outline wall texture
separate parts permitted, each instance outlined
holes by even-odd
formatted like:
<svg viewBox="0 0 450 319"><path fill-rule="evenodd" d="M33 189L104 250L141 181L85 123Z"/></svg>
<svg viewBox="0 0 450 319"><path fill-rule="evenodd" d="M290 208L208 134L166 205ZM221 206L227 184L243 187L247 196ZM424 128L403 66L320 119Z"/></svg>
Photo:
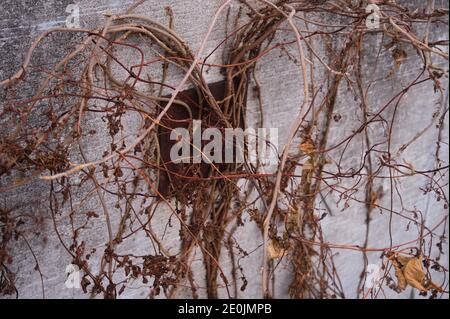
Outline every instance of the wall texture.
<svg viewBox="0 0 450 319"><path fill-rule="evenodd" d="M42 296L40 276L34 269L38 259L43 276L46 298L85 298L89 296L78 289L68 289L65 285L67 265L71 262L54 231L48 205L49 183L35 179L30 183L0 194L0 204L17 205L23 213L32 215L41 226L28 240L34 251L35 259L23 241L14 243L14 269L17 273L16 284L21 298L38 298ZM439 95L434 92L431 81L414 88L401 100L395 118L391 148L397 162L410 163L419 171L434 169L437 133L435 111L448 109L448 92L446 101L439 101ZM16 72L34 38L43 31L56 26L64 26L68 14L65 10L70 1L47 0L39 1L19 1L5 0L0 2L0 79L5 78ZM285 143L302 96L300 73L292 64L290 55L296 56L295 45L282 50L273 50L259 62L256 71L262 94L264 121L264 127L275 127L279 129L280 147ZM372 82L367 101L371 112L376 112L388 99L408 85L420 71L421 66L416 51L405 45L407 59L398 65L392 55L392 49L384 47L387 41L374 33L365 38L363 63L366 83ZM222 1L182 0L148 1L137 8L138 14L147 15L164 24L169 23L164 7L170 6L173 11L175 31L184 38L194 51L199 47L212 17ZM329 212L322 224L326 241L331 243L363 245L366 229L364 204L355 202L348 208L345 201L334 193L317 203L317 210ZM415 176L396 179L395 186L403 195L401 203L394 194L393 210L409 215L413 211L422 213L429 227L436 225L449 211L432 193L424 195L420 188L426 185L428 179ZM239 261L248 281L248 287L238 297L261 298L260 270L262 257L262 237L255 224L249 223L235 233L235 239L244 250L251 253ZM388 224L392 223L394 244L416 239L417 231L402 218L382 211L374 209L369 234L369 247L389 247ZM351 83L343 83L339 91L336 112L340 119L331 128L329 145L333 145L352 133L361 123L358 113L360 102L353 99ZM344 249L333 249L337 270L341 277L342 285L347 297L355 297L363 261L361 252ZM120 1L107 0L93 1L77 1L79 6L81 27L94 27L104 22L104 12L119 13L132 4L132 0ZM79 40L78 35L54 35L51 41L45 41L33 57L33 66L50 66L71 46ZM161 204L152 220L153 232L162 237L168 251L175 253L179 248L178 226L175 219L169 228L167 222L170 211ZM99 217L83 234L92 247L101 250L107 240L104 221ZM287 288L291 279L289 262L285 260L277 267L275 297L288 298ZM364 136L357 134L341 164L344 169L357 168L362 155L358 143L364 144ZM109 143L101 133L86 140L87 158L94 160L107 149ZM143 233L121 244L119 250L142 254L152 249ZM216 25L207 43L206 52L211 51L224 38L226 21L222 16ZM145 298L149 291L142 282L135 282L120 298ZM392 187L387 178L375 181L385 195L380 199L379 206L389 207L391 203L389 194ZM448 112L444 118L443 145L439 153L444 166L448 164ZM381 122L370 127L372 143L383 142L386 138ZM249 123L256 123L258 104L256 97L250 93L248 119ZM421 297L413 289L409 288L400 294L385 288L386 297L393 298ZM197 251L193 259L198 285L203 286L201 253ZM59 232L66 241L71 230L65 215L57 218ZM204 77L211 83L222 79L219 68L210 68ZM131 133L139 124L139 118L128 116L122 123ZM431 31L434 39L449 39L445 25ZM367 258L370 264L381 265L380 252L368 252ZM176 86L184 74L174 72L169 74L168 83ZM292 33L280 30L275 41L292 40ZM221 63L222 50L217 50L209 59L209 63ZM326 72L319 64L314 71L320 84ZM436 229L435 233L448 235L449 227L447 222ZM83 203L85 210L98 208L99 203L94 200ZM98 118L87 118L86 127L96 128ZM441 262L448 270L448 242ZM318 53L325 57L326 51L322 43L315 43ZM189 288L179 290L177 297L190 297ZM381 114L388 120L393 116L393 108L389 108ZM105 196L112 210L116 202L114 196ZM240 5L239 1L233 1L231 14L235 14ZM423 7L422 1L408 1L409 6ZM226 268L230 261L225 253L220 263ZM434 281L441 282L444 275L436 272L433 276ZM441 182L448 194L448 173ZM359 188L354 197L361 199L365 191ZM333 158L338 158L343 148L329 154ZM113 226L117 228L120 216L113 216ZM120 53L125 62L130 53L125 50ZM440 5L448 7L448 1L435 1ZM160 70L152 70L152 76L158 77ZM39 81L30 74L31 83ZM344 180L349 186L356 181ZM423 129L424 133L416 138L416 134ZM399 151L404 144L409 146L403 151ZM2 188L9 182L2 179ZM32 93L23 90L24 97ZM448 70L448 61L442 64ZM199 289L200 296L204 296L204 291ZM221 290L221 296L226 297L225 292ZM244 219L249 220L251 216L245 215ZM438 254L434 247L432 255ZM446 74L443 81L448 83ZM380 50L379 60L375 61Z"/></svg>

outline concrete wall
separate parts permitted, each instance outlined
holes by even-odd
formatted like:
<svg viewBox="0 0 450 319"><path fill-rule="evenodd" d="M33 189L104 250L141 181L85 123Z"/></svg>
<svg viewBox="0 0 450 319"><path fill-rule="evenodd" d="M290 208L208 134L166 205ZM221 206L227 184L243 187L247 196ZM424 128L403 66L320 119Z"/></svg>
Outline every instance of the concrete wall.
<svg viewBox="0 0 450 319"><path fill-rule="evenodd" d="M88 296L75 289L67 289L64 284L66 278L65 269L70 262L54 231L48 207L49 184L36 178L33 182L0 195L0 203L17 204L24 213L33 215L41 226L29 239L44 275L45 293L48 298L84 298ZM46 0L42 1L6 0L0 2L0 79L9 76L17 70L27 49L38 34L54 26L64 26L67 15L65 8L71 1ZM264 127L279 127L280 147L285 142L302 97L300 74L286 54L279 50L273 50L258 63L257 74L261 86L264 115ZM377 52L385 42L376 34L366 37L364 57L365 82L374 81L368 94L370 110L374 112L416 77L421 66L415 50L404 46L409 58L397 67L389 49L383 49L377 70L373 68ZM136 12L167 24L164 7L169 6L173 9L175 31L182 36L194 51L198 48L212 17L223 1L183 0L148 0ZM400 103L394 124L392 146L393 154L433 121L432 114L438 107L439 95L434 93L431 81L412 89ZM349 208L333 193L325 199L331 211L322 222L326 241L332 243L363 245L365 233L365 205L353 202ZM425 186L427 179L415 176L398 179L395 185L403 195L402 203L394 195L393 209L409 215L411 211L421 211L426 217L426 226L433 227L448 212L432 193L424 195L420 188ZM240 297L257 298L261 296L261 283L259 271L262 258L262 237L253 223L238 230L235 237L240 246L251 254L240 261L249 283L245 291L240 293ZM36 264L25 243L18 241L14 248L14 268L17 272L17 286L21 298L36 298L42 296L40 276L33 269ZM343 82L339 92L336 112L343 118L332 126L329 145L334 145L360 126L362 120L358 118L360 101L354 101L349 84ZM417 170L433 169L438 129L433 125L396 158L397 162L412 163ZM335 248L335 260L347 297L354 297L362 265L361 252ZM132 4L132 0L120 1L104 0L92 2L83 0L79 2L82 27L93 27L102 23L104 12L120 12ZM44 43L33 58L33 65L51 66L66 50L68 46L80 39L75 35L56 36ZM388 225L390 217L388 213L374 210L370 227L369 247L389 247ZM82 235L92 248L102 249L107 239L104 221L100 217ZM394 215L392 221L393 243L401 243L417 238L417 230L411 225L409 232L405 220ZM276 298L288 298L287 288L291 279L288 261L283 261L276 272ZM363 137L360 133L355 138L342 161L344 168L358 167ZM119 250L143 254L152 250L146 237L141 234L120 245ZM101 133L94 137L90 137L87 146L89 159L94 160L109 147ZM152 226L156 234L163 235L171 211L161 206L153 219ZM206 52L211 50L224 38L225 20L222 16L207 42ZM177 223L174 219L163 240L171 252L176 252L179 244ZM135 282L136 289L127 289L121 298L145 298L149 290L141 283ZM390 207L390 186L388 179L376 180L377 187L381 186L385 195L380 201L381 206ZM371 143L386 140L380 123L370 127ZM66 214L58 217L58 227L64 239L68 240L70 229ZM203 286L201 253L197 251L193 261L199 286ZM418 297L417 293L408 288L404 293L398 294L386 288L386 296L392 298ZM250 94L248 121L255 121L257 110L257 99ZM217 69L212 68L205 76L210 83L223 79ZM443 26L432 31L434 38L448 39L448 30ZM381 265L380 252L370 252L368 256L369 263ZM124 125L132 131L138 124L138 119L131 117L124 119ZM175 86L180 81L182 74L171 73L167 82ZM292 33L280 31L275 41L292 39ZM85 210L98 209L99 203L93 200L83 204ZM441 159L448 165L448 144L440 150ZM87 118L86 128L97 127L98 117ZM209 63L221 63L221 49L210 58ZM325 70L318 65L316 71L318 84L324 78ZM448 268L448 243L441 261L444 267ZM448 143L448 117L447 112L443 140ZM448 233L448 223L435 230L437 234ZM392 117L393 108L389 108L381 114L388 120ZM407 1L409 6L423 7L422 1ZM190 296L189 289L181 289L177 297ZM221 261L225 268L229 265L229 257L225 254ZM319 54L326 55L321 43L316 43ZM361 187L355 197L363 199L365 190ZM335 159L342 151L341 147L329 155ZM434 281L439 282L444 278L442 274L434 274ZM106 200L113 208L116 200L110 196ZM113 216L113 226L117 227L119 216ZM240 5L236 0L232 5L234 13ZM442 182L448 191L448 174ZM326 209L323 201L316 204L319 209ZM295 45L286 49L295 56ZM441 5L448 7L448 1L435 1ZM433 247L431 256L436 256L437 250ZM356 181L347 180L343 183L350 185ZM442 65L448 70L448 61ZM40 80L31 76L31 82ZM204 296L204 291L199 289L200 296ZM123 52L124 60L129 52ZM23 96L30 94L25 90Z"/></svg>

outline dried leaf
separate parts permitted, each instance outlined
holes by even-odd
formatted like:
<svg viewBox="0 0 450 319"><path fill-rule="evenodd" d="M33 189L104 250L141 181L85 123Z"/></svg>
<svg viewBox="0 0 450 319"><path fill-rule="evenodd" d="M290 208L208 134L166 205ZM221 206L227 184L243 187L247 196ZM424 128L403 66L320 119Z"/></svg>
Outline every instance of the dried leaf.
<svg viewBox="0 0 450 319"><path fill-rule="evenodd" d="M402 255L395 253L391 253L388 257L392 262L395 269L395 274L397 278L398 282L397 286L399 291L403 291L409 285L423 292L430 290L436 290L441 292L442 288L430 280L427 284L426 281L426 276L423 267L422 260L422 256L416 257L410 257Z"/></svg>
<svg viewBox="0 0 450 319"><path fill-rule="evenodd" d="M87 287L91 284L89 280L84 276L81 281L81 283L80 283L84 293L87 293Z"/></svg>
<svg viewBox="0 0 450 319"><path fill-rule="evenodd" d="M398 281L397 286L399 290L399 291L403 291L406 288L407 284L406 279L404 275L402 270L403 266L394 256L394 258L390 260L392 260L394 268L395 268L395 276L396 276Z"/></svg>
<svg viewBox="0 0 450 319"><path fill-rule="evenodd" d="M396 64L398 68L405 59L406 61L407 55L407 54L404 50L400 48L397 48L393 50L392 55L396 63Z"/></svg>
<svg viewBox="0 0 450 319"><path fill-rule="evenodd" d="M426 291L427 289L423 286L422 282L423 283L425 278L425 274L422 265L422 259L423 258L420 257L416 258L411 258L407 264L406 265L403 272L406 280L409 285L421 291Z"/></svg>
<svg viewBox="0 0 450 319"><path fill-rule="evenodd" d="M276 242L270 241L267 251L268 253L268 258L271 259L280 258L284 256L285 254L285 249L281 248L279 244Z"/></svg>
<svg viewBox="0 0 450 319"><path fill-rule="evenodd" d="M306 154L310 154L314 152L315 151L315 147L314 143L311 139L307 138L300 144L300 150Z"/></svg>
<svg viewBox="0 0 450 319"><path fill-rule="evenodd" d="M89 220L89 218L98 218L99 216L96 212L92 211L89 211L85 213Z"/></svg>

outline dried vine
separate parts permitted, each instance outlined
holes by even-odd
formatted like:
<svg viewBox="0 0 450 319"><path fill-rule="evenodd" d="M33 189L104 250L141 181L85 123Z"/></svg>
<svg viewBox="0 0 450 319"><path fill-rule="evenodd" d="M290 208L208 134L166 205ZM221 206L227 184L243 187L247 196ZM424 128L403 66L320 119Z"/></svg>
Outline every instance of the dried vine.
<svg viewBox="0 0 450 319"><path fill-rule="evenodd" d="M385 268L384 280L393 290L403 290L407 282L425 294L430 290L432 297L448 292L448 281L436 284L431 281L432 271L448 272L430 252L437 239L440 252L448 235L435 233L448 219L448 199L444 190L448 185L448 164L439 158L445 115L448 111L445 89L441 81L448 76L448 54L440 48L448 45L448 40L430 41L430 25L448 22L448 9L437 8L431 0L426 11L414 11L392 1L381 1L381 26L373 31L366 27L366 1L234 1L240 5L232 22L228 0L220 6L196 54L174 30L175 16L167 7L168 26L132 12L142 1L122 14L108 15L103 26L97 29L52 29L39 36L29 50L19 71L2 82L0 192L8 194L40 178L49 188L47 205L53 221L53 229L72 261L83 271L82 287L86 293L114 298L123 293L134 279L149 287L148 297L165 296L173 299L187 282L194 298L199 297L198 287L204 287L207 298L236 297L247 287L247 279L239 261L248 255L233 238L234 232L244 224L243 216L249 215L259 228L263 239L262 286L261 296L274 298L274 272L282 260L289 260L292 278L288 291L292 298L346 298L333 257L334 251L341 248L360 251L365 259L357 295L376 297L384 288L364 290L368 252L379 252ZM227 128L247 128L248 96L255 91L260 109L259 125L263 125L263 100L256 74L258 63L276 49L290 56L293 71L299 72L299 88L303 93L287 142L281 150L276 173L264 173L259 165L250 162L226 164L183 164L176 168L163 158L164 148L158 136L165 130L170 132L173 123L182 122L192 131L192 120L200 120L223 131ZM421 171L412 165L397 162L391 143L396 111L407 92L431 80L441 102L429 127L439 126L435 169ZM376 111L368 105L369 84L363 78L364 38L374 34L389 40L395 62L400 65L405 58L405 46L414 48L423 66L416 78ZM327 206L326 197L332 193L337 194L343 202L363 203L366 208L366 234L363 246L328 243L320 222L326 217L317 207L319 202ZM37 217L5 202L0 209L0 294L17 294L11 249L13 240L23 240L36 259L33 249L26 238L39 223ZM402 201L396 182L403 177L425 177L429 182L424 192L433 193L445 206L439 225L427 227L421 212L394 209L394 194ZM390 245L386 247L369 247L370 220L377 211L408 220L419 231L416 240L395 244L389 227ZM48 71L32 64L33 54L40 44L56 33L75 33L83 37L83 41ZM330 145L330 131L340 118L335 109L345 84L360 104L362 123L358 130ZM170 251L152 228L152 218L164 205L171 211L166 224L179 223L181 244L177 253ZM205 45L217 19L227 15L227 34L218 47L225 46L223 64L210 64L205 56ZM98 252L82 239L91 224L102 215L106 224L107 242L99 258L100 269L96 272L90 258ZM342 162L350 145L361 133L365 136L359 169L343 170ZM224 78L224 94L219 99L204 79L205 68L220 67ZM109 135L110 147L101 157L91 159L88 143L97 130ZM120 245L141 232L148 241L149 254L141 255L123 252ZM378 179L390 179L390 208L378 203L383 193L374 187ZM426 269L420 285L414 284L407 270L417 266L416 259L406 259L405 255L422 260ZM204 285L198 283L191 264L196 251L201 252L204 269ZM375 123L385 127L386 142L373 144L368 129ZM23 98L21 94L33 73L39 74L39 85L31 97ZM129 114L136 115L142 124L136 132L130 133L123 123ZM177 88L168 84L169 74L184 75ZM415 33L412 26L424 22L427 26L425 38ZM294 36L289 42L277 42L280 29ZM228 273L221 263L224 254L229 254L232 265ZM70 243L59 229L62 224L71 226ZM341 23L320 22L311 18L326 15ZM189 117L181 120L173 117L173 109L183 110ZM133 62L121 60L120 50L131 52ZM195 91L195 99L182 92L186 83ZM161 69L161 79L151 78L149 69ZM327 49L325 58L315 46L320 40ZM82 203L93 202L98 209L86 211ZM395 268L398 284L389 276L391 267ZM323 82L318 82L316 68L324 72ZM391 118L384 119L386 109L395 109ZM356 196L357 188L365 188L363 199ZM295 57L285 49L295 45L297 52ZM39 264L36 260L44 294L45 286ZM161 191L162 183L168 183L168 192ZM92 120L99 124L95 129L88 127ZM402 153L410 144L397 151Z"/></svg>

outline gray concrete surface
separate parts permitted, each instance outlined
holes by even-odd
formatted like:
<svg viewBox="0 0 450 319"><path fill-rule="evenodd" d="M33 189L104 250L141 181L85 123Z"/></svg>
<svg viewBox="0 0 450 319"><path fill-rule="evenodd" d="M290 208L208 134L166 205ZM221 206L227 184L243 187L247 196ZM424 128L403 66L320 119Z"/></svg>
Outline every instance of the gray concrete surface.
<svg viewBox="0 0 450 319"><path fill-rule="evenodd" d="M20 1L4 0L0 4L0 78L5 78L16 71L34 37L46 29L56 26L64 26L67 15L64 8L73 1L65 0ZM30 239L44 275L46 296L50 298L87 298L80 290L66 288L64 284L66 278L65 269L70 261L52 228L48 207L49 183L36 181L7 193L0 194L1 202L19 204L22 210L42 220L41 232ZM265 127L279 127L280 146L285 142L302 96L300 74L283 52L274 50L258 63L257 73L262 89L262 93ZM414 49L407 48L408 59L397 68L389 50L383 49L379 65L383 66L373 72L375 54L383 43L377 35L366 37L364 61L366 81L374 81L369 94L369 105L373 112L385 103L387 99L400 90L418 74L420 66ZM169 5L175 14L174 28L195 51L198 47L214 14L222 1L184 0L148 0L137 11L163 23L168 23L163 9ZM434 94L432 85L428 83L414 89L401 101L396 119L392 147L395 151L414 138L415 134L431 122L433 110L437 109L438 95ZM346 244L362 245L365 232L365 210L363 204L352 203L350 209L334 194L326 199L332 211L322 222L327 242ZM426 217L426 225L432 227L449 211L432 195L424 195L420 188L426 184L426 179L415 177L398 179L397 184L403 195L403 203L394 200L394 210L420 210ZM240 297L257 298L261 296L261 283L259 271L262 257L260 231L250 222L245 228L239 228L235 238L244 250L255 251L240 262L249 282L247 289L240 293ZM18 242L14 248L14 267L17 271L17 285L21 298L38 298L42 295L39 275L33 270L35 262L24 243ZM419 170L433 169L437 129L434 125L396 158L397 162L411 163ZM359 101L354 101L349 87L344 83L340 89L336 111L343 119L332 127L330 146L349 134L362 123L356 117ZM347 297L354 297L362 265L361 252L335 249L335 260ZM89 1L79 1L82 27L93 27L101 24L107 11L120 12L134 1ZM33 58L33 64L47 66L55 62L69 44L78 41L77 35L53 36L52 41L46 41ZM387 233L389 214L374 211L370 232L369 247L383 247L389 245ZM287 288L291 278L288 261L281 263L276 273L276 298L288 298ZM408 232L405 221L393 216L393 243L400 243L416 238L418 232L412 226ZM92 248L103 248L106 240L106 230L103 221L99 220L84 234ZM149 251L148 239L142 234L121 244L119 250L140 253ZM341 164L347 168L358 166L362 136L358 135ZM96 159L108 147L100 134L88 142L89 159ZM225 19L221 18L208 41L206 51L213 49L224 37ZM158 234L164 233L169 211L161 206L153 220L154 231ZM171 252L178 250L178 226L175 221L163 240ZM149 290L137 281L134 289L128 289L120 298L145 298ZM193 261L198 285L203 286L201 254L197 251ZM409 288L401 294L385 289L388 298L420 297ZM375 124L370 130L372 142L385 140L382 129ZM60 216L58 222L60 232L66 240L71 228L64 217ZM250 99L249 123L254 121L257 108L255 97ZM443 26L433 31L433 37L448 39L448 30ZM218 70L213 68L205 76L212 83L222 78ZM368 253L369 263L380 264L380 252ZM441 158L448 166L448 144L441 149ZM175 85L180 81L182 74L170 74L169 83ZM129 116L124 125L134 129L138 119ZM220 49L209 59L211 63L221 63ZM99 203L94 200L84 204L86 210L98 208ZM386 179L375 182L386 191L391 188ZM280 32L277 39L292 39L292 33ZM448 117L447 113L443 140L448 143ZM442 262L448 270L448 242ZM389 196L384 196L379 203L383 206L390 206ZM85 125L95 127L98 119L90 117ZM439 227L435 232L448 234L448 222L445 227ZM181 289L177 297L189 297L189 291ZM325 72L320 66L315 70L319 80ZM383 112L386 119L392 117L392 107ZM422 1L408 1L410 6L422 6ZM226 267L229 261L225 254L220 262ZM365 191L361 189L354 195L362 199ZM296 55L295 46L288 47L289 53ZM438 274L433 278L438 282L444 278ZM448 8L448 1L436 1L441 4ZM448 174L444 183L448 195ZM114 198L108 197L108 203L114 206ZM240 4L236 1L232 5L235 10ZM324 203L317 203L318 208L324 208ZM342 149L338 149L331 156L339 154ZM320 54L325 54L318 44ZM200 296L204 296L204 291L199 290ZM117 216L113 221L117 227ZM444 66L448 70L448 60ZM437 253L433 247L433 257ZM222 289L221 296L226 297Z"/></svg>

